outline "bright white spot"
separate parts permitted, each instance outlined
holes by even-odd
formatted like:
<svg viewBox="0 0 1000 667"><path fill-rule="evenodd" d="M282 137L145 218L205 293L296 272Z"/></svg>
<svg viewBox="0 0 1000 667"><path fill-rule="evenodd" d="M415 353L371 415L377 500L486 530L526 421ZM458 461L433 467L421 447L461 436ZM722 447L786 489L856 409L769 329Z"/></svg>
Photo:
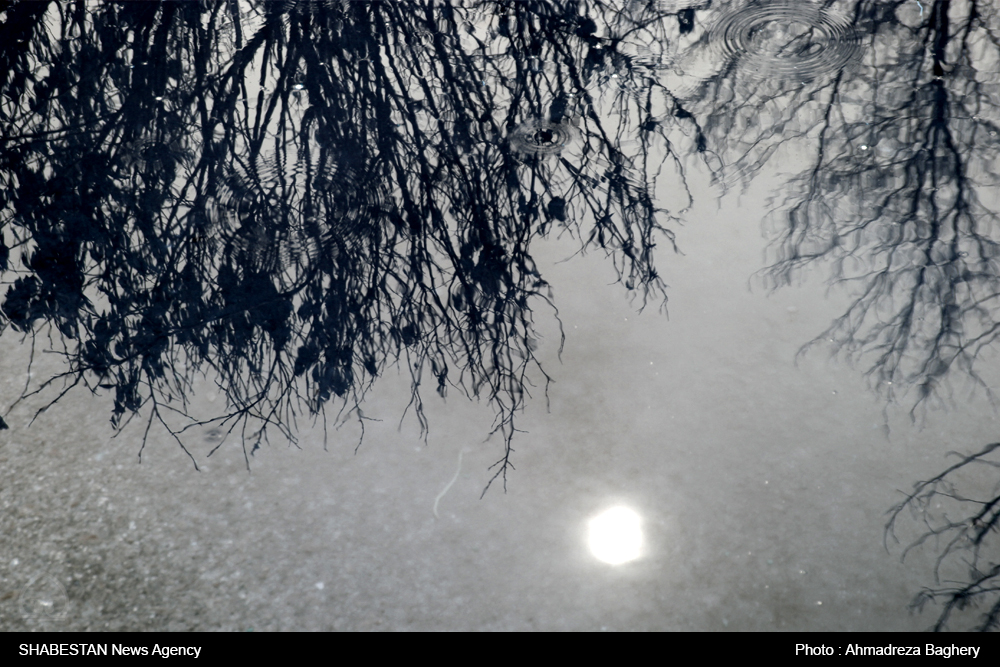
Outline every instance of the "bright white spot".
<svg viewBox="0 0 1000 667"><path fill-rule="evenodd" d="M318 590L323 590L325 586L324 582L317 582L314 587Z"/></svg>
<svg viewBox="0 0 1000 667"><path fill-rule="evenodd" d="M594 556L603 562L616 565L637 559L640 555L643 540L642 536L641 519L633 510L623 507L615 507L600 514L589 521L589 546Z"/></svg>

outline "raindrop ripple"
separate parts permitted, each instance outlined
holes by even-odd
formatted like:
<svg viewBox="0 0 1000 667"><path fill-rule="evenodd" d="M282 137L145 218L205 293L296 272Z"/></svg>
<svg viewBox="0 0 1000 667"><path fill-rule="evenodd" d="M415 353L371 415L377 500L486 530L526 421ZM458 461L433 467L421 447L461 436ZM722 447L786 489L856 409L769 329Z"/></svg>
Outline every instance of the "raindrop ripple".
<svg viewBox="0 0 1000 667"><path fill-rule="evenodd" d="M861 53L861 45L856 32L849 18L810 2L774 2L748 5L724 14L711 29L711 43L727 58L739 59L744 71L758 77L778 76L805 80L840 71Z"/></svg>
<svg viewBox="0 0 1000 667"><path fill-rule="evenodd" d="M568 122L556 123L543 119L537 119L528 120L512 130L509 137L510 144L514 150L520 153L545 155L558 154L578 136L578 130Z"/></svg>

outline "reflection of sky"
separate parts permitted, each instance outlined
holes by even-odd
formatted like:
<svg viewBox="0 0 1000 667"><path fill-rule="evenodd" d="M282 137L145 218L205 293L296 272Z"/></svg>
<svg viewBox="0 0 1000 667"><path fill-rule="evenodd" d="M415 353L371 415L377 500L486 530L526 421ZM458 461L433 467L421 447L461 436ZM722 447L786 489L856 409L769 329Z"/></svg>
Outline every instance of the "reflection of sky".
<svg viewBox="0 0 1000 667"><path fill-rule="evenodd" d="M325 453L321 433L302 428L304 454L277 446L258 455L251 477L223 449L199 477L191 476L170 440L150 443L143 467L134 469L135 440L106 442L102 410L72 401L42 417L30 432L18 431L0 460L0 479L12 480L2 505L19 504L24 522L45 517L32 545L0 544L0 601L17 599L47 609L53 601L107 619L94 600L104 595L142 605L143 618L155 618L164 609L133 597L137 582L150 587L180 618L201 605L212 610L200 628L242 629L231 623L274 629L502 628L787 629L919 629L928 621L905 616L906 601L922 582L881 550L881 527L896 490L940 467L942 433L953 448L966 449L993 436L993 420L974 404L930 414L925 432L902 418L886 433L879 403L862 388L857 373L812 354L794 365L797 349L843 311L842 297L824 295L821 271L770 298L746 290L747 278L760 269L763 250L759 227L773 183L717 204L710 184L691 178L696 201L678 235L684 255L659 254L670 288L670 321L651 311L637 317L601 253L563 263L576 249L573 243L538 245L543 275L551 280L568 337L566 353L556 358L557 330L540 342L554 377L551 413L531 403L515 440L517 466L506 495L498 488L476 503L496 454L494 441L455 456L454 442L480 444L490 418L460 400L434 404L428 447L415 432L395 428L409 394L394 403L376 390L365 410L379 419L354 457L355 433L335 433ZM643 516L625 506L604 506L585 518L568 510L626 490L642 500ZM581 586L581 570L566 566L585 547L597 561L614 565L637 561L633 568L604 568ZM555 545L551 535L582 524L583 540ZM664 177L656 194L661 205L682 193ZM15 353L6 348L3 377L20 377ZM148 583L149 571L163 570L182 583ZM677 522L669 542L659 538L665 515ZM68 454L55 445L80 438L90 440ZM669 114L670 99L656 97L655 113ZM851 103L850 122L861 122L864 106ZM91 573L106 554L108 578ZM290 162L279 176L291 182L298 173ZM205 445L214 446L217 433L205 432ZM5 387L5 406L17 387Z"/></svg>

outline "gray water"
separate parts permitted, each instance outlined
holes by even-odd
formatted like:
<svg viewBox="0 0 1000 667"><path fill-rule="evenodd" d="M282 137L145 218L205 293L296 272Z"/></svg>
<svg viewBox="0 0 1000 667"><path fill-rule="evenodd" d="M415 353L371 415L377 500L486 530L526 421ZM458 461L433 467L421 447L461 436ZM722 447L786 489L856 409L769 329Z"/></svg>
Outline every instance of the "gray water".
<svg viewBox="0 0 1000 667"><path fill-rule="evenodd" d="M654 252L667 299L642 308L641 291L628 289L608 250L591 246L581 255L579 235L554 231L535 240L530 249L558 310L536 302L533 351L552 382L533 369L523 412L517 413L506 479L492 465L506 452L502 433L487 439L498 412L487 399L471 400L453 387L445 399L425 390L426 432L410 403L412 383L405 361L385 365L356 415L324 424L302 411L292 427L297 443L273 434L246 462L246 439L218 424L195 424L180 434L187 452L143 411L117 433L109 422L115 393L77 388L37 415L51 392L19 402L2 416L10 428L0 433L0 630L477 630L918 631L934 625L942 608L909 609L916 593L935 584L934 565L943 545L933 540L902 558L905 547L927 530L925 515L902 512L894 533L886 534L887 514L914 486L957 461L948 452L978 452L996 437L996 412L988 393L998 380L993 346L978 352L972 374L956 360L947 375L909 372L907 350L897 371L877 364L879 339L851 347L891 314L897 293L872 304L873 319L851 330L829 328L864 299L883 252L861 243L850 253L829 252L785 275L779 264L789 253L786 196L797 191L791 177L812 165L823 117L809 117L827 94L849 97L835 112L865 114L866 80L884 54L844 27L865 3L837 3L830 33L850 46L834 49L833 66L791 80L820 91L798 99L807 120L778 124L789 97L782 91L740 121L720 119L704 89L725 84L725 70L741 60L709 39L720 10L692 3L660 3L672 28L689 5L695 21L688 52L669 54L670 67L650 71L677 96L652 114L663 119L689 108L711 145L708 153L692 149L683 175L690 202L669 172L654 182L653 199L669 210L677 251L662 237ZM31 385L64 369L45 336L37 337L29 379L30 340L9 326L0 338L0 405L11 406ZM616 506L638 515L639 550L621 564L603 563L590 548L589 521ZM540 135L549 118L512 137L513 153L538 150L542 160L578 160L583 140L566 126L562 140ZM824 164L823 193L802 201L833 210L873 176ZM227 386L210 373L189 387L187 413L204 420L224 413ZM772 150L736 138L739 122L765 127L770 119L780 128ZM732 90L766 96L786 70L736 79ZM968 497L995 496L996 475L973 472L959 482ZM921 26L937 3L899 3L900 24ZM952 615L948 629L972 629L986 606ZM966 581L967 569L956 559L945 560L939 579ZM997 189L977 185L984 212L998 210ZM856 198L859 220L875 206L874 187ZM981 213L974 238L996 238L993 221ZM987 132L998 120L995 107L981 108L976 120ZM972 270L987 283L996 263L986 254ZM988 331L992 304L984 302L978 325ZM988 66L968 79L996 85ZM594 116L617 123L606 99ZM930 89L938 79L916 67L917 77ZM988 544L983 563L996 561L996 538ZM953 184L941 183L941 201L954 199ZM825 227L817 220L815 248L823 248ZM819 80L844 77L837 94ZM726 137L746 161L724 154ZM678 135L698 143L688 125ZM857 279L837 283L838 270ZM920 393L930 377L934 392Z"/></svg>

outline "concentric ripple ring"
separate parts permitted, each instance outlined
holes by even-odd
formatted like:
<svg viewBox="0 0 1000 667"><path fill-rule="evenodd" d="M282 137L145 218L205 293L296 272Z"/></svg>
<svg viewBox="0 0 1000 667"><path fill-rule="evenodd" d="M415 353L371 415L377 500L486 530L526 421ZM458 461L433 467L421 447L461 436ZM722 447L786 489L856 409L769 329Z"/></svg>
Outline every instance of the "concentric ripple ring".
<svg viewBox="0 0 1000 667"><path fill-rule="evenodd" d="M530 119L510 132L509 141L514 150L523 154L539 154L543 155L560 153L564 148L578 136L578 130L567 122L555 123L541 119Z"/></svg>
<svg viewBox="0 0 1000 667"><path fill-rule="evenodd" d="M805 80L840 71L861 53L861 46L856 32L849 18L810 2L785 2L754 3L725 13L711 29L711 41L726 57L739 60L743 71L759 77L774 76L797 78Z"/></svg>

